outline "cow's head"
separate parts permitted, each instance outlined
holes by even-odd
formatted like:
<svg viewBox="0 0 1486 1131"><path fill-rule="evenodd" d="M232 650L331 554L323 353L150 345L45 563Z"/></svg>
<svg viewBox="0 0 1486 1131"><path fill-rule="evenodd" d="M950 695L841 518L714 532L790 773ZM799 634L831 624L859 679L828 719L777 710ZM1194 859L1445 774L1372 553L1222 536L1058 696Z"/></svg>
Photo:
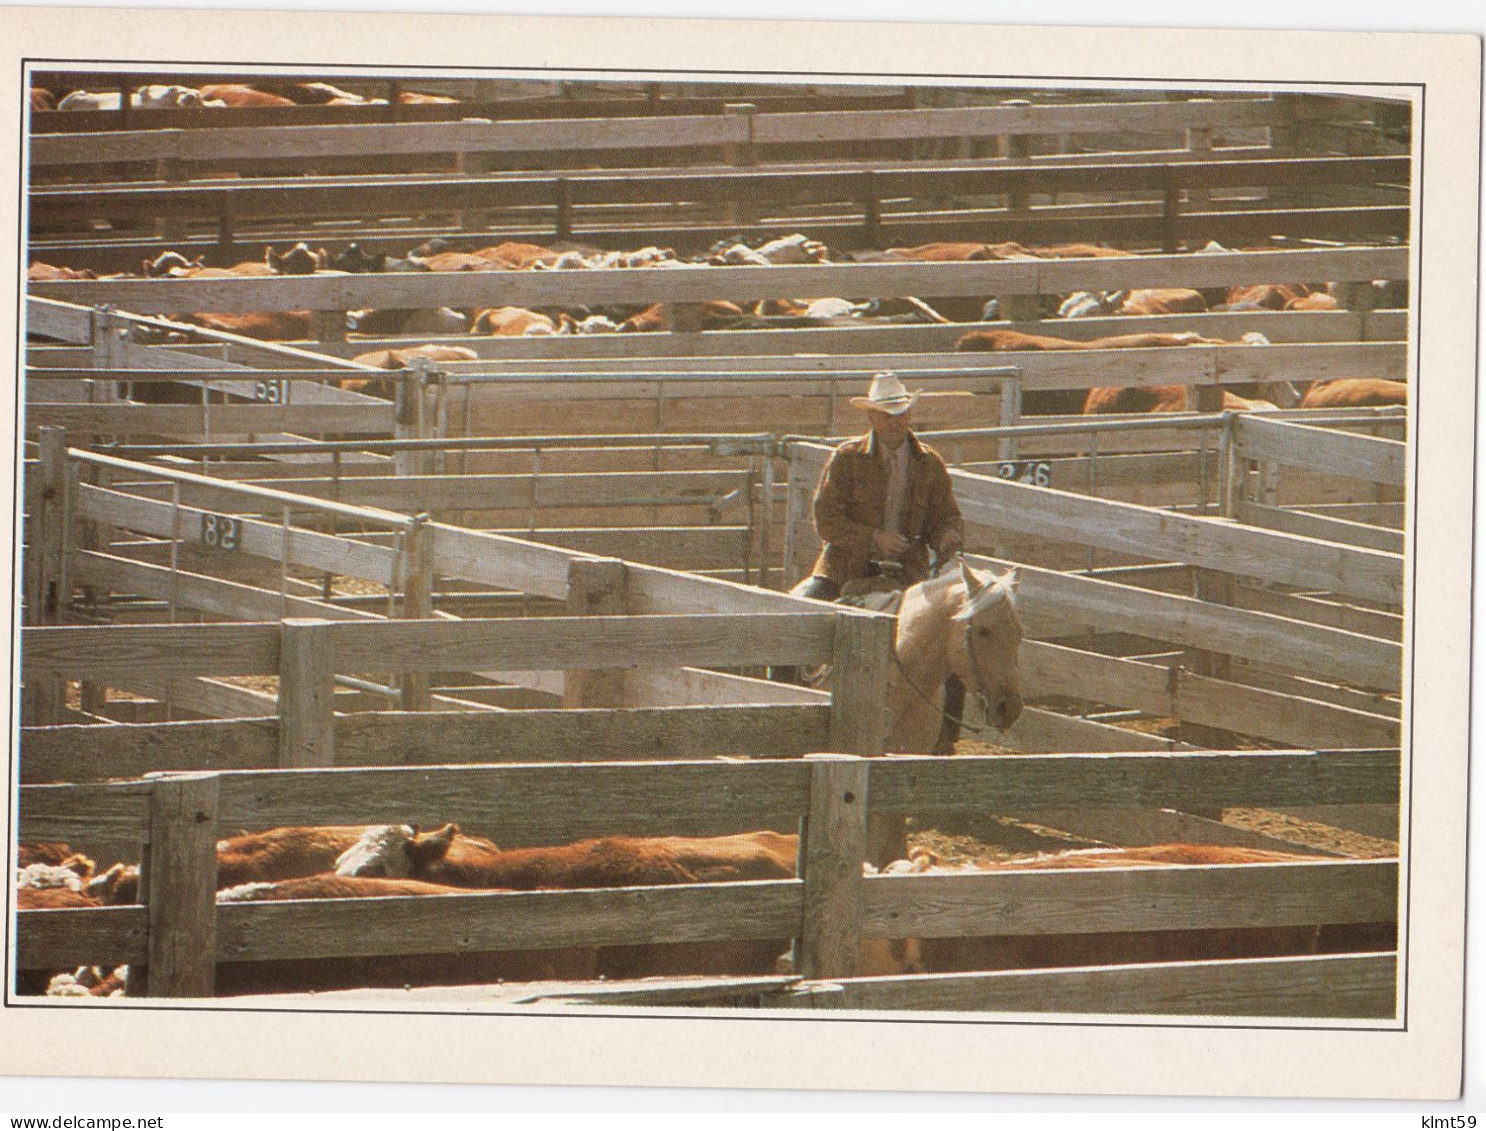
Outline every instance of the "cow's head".
<svg viewBox="0 0 1486 1131"><path fill-rule="evenodd" d="M337 858L335 870L337 874L394 878L410 876L412 868L412 844L417 834L411 825L370 826L357 841Z"/></svg>

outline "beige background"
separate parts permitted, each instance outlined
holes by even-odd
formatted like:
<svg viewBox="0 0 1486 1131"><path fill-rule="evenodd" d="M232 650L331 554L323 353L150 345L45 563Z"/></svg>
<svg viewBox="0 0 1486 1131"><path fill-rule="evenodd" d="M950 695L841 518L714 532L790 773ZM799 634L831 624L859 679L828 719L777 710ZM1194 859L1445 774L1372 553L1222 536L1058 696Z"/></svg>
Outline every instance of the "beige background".
<svg viewBox="0 0 1486 1131"><path fill-rule="evenodd" d="M1420 445L1418 576L1427 579L1412 600L1415 676L1407 1032L1331 1032L1186 1026L805 1021L703 1020L690 1015L632 1018L257 1015L241 1010L6 1010L0 1021L0 1066L5 1072L397 1080L995 1091L1447 1098L1459 1087L1460 1051L1468 601L1479 108L1479 44L1467 38L932 26L595 22L321 15L52 10L0 9L0 107L19 107L20 58L292 63L299 52L319 63L488 67L723 68L805 73L823 68L894 74L1085 75L1236 82L1274 90L1287 83L1427 82L1420 277L1423 393L1414 419ZM5 232L7 270L0 275L0 309L17 308L18 114L0 111L0 231ZM13 319L3 320L0 348L17 357ZM6 478L0 488L12 510L15 484ZM13 436L9 404L0 434Z"/></svg>

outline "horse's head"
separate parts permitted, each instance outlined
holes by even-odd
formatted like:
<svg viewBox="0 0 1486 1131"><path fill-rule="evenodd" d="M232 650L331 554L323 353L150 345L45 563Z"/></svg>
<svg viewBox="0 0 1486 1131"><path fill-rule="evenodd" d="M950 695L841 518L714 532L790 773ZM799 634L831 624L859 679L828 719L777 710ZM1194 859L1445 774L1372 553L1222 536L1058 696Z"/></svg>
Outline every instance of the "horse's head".
<svg viewBox="0 0 1486 1131"><path fill-rule="evenodd" d="M952 667L970 690L981 698L985 718L1003 732L1019 718L1022 708L1018 669L1018 652L1022 637L1022 627L1016 604L1017 571L1013 569L1000 576L978 573L960 560L960 578L965 594L952 619L964 632L954 634L948 647Z"/></svg>

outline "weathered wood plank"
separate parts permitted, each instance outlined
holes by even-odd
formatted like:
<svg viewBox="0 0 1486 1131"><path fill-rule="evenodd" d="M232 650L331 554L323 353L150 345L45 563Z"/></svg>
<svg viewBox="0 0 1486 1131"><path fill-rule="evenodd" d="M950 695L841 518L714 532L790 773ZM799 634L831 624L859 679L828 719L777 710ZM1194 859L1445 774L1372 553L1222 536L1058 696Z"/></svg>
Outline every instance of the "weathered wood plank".
<svg viewBox="0 0 1486 1131"><path fill-rule="evenodd" d="M237 436L267 432L320 433L385 436L392 432L391 408L383 403L347 404L324 403L282 406L247 404L184 405L33 403L27 405L27 427L50 426L66 428L71 433L121 435Z"/></svg>
<svg viewBox="0 0 1486 1131"><path fill-rule="evenodd" d="M1397 960L1394 954L1159 964L1058 971L1012 971L967 975L943 975L855 980L846 984L837 983L828 1007L863 1010L911 1009L987 1012L1152 1015L1190 1015L1388 1019L1396 1015L1397 1003ZM800 1005L810 1007L807 993Z"/></svg>
<svg viewBox="0 0 1486 1131"><path fill-rule="evenodd" d="M256 485L295 492L313 499L323 497L409 513L419 511L492 510L519 508L595 507L662 504L669 501L706 506L718 498L749 486L747 472L721 471L672 471L668 472L609 472L594 474L396 476L365 476L317 479L261 480ZM195 501L197 496L185 490L182 500Z"/></svg>
<svg viewBox="0 0 1486 1131"><path fill-rule="evenodd" d="M1235 441L1244 458L1273 461L1289 466L1306 468L1398 487L1405 486L1408 466L1406 445L1401 441L1313 427L1292 421L1272 421L1249 415L1235 417Z"/></svg>
<svg viewBox="0 0 1486 1131"><path fill-rule="evenodd" d="M107 727L105 736L97 726L81 725L23 728L20 740L20 780L22 784L82 782L98 779L139 777L157 771L214 771L228 769L266 769L275 766L277 718L258 718L246 720L119 724Z"/></svg>
<svg viewBox="0 0 1486 1131"><path fill-rule="evenodd" d="M1233 516L1241 523L1260 526L1310 538L1358 546L1401 556L1405 550L1405 535L1403 531L1309 513L1292 508L1270 506L1245 499L1239 499Z"/></svg>
<svg viewBox="0 0 1486 1131"><path fill-rule="evenodd" d="M286 542L283 524L238 517L239 552L388 585L394 581L395 555L389 548L300 528L291 528ZM128 492L82 484L78 488L77 514L82 518L161 537L175 538L196 547L205 547L203 517L216 512L189 506L174 507L170 502L150 500ZM251 500L222 500L225 509L251 508ZM302 497L297 509L314 509L316 500Z"/></svg>
<svg viewBox="0 0 1486 1131"><path fill-rule="evenodd" d="M451 712L419 713L383 713L346 716L337 722L337 763L342 766L435 765L508 760L554 762L609 760L668 760L749 755L790 756L824 748L828 740L828 709L825 705L774 705L520 711L488 715Z"/></svg>
<svg viewBox="0 0 1486 1131"><path fill-rule="evenodd" d="M19 791L19 820L18 839L24 841L108 840L141 843L148 839L150 786L139 783L101 783L81 785L44 785L22 786Z"/></svg>
<svg viewBox="0 0 1486 1131"><path fill-rule="evenodd" d="M668 763L662 771L655 762L560 766L543 765L395 770L364 768L334 770L230 773L222 776L222 822L232 827L263 828L286 824L406 822L435 828L450 820L472 829L488 829L499 844L562 843L579 836L691 832L711 834L775 827L793 830L805 810L808 769L800 762Z"/></svg>
<svg viewBox="0 0 1486 1131"><path fill-rule="evenodd" d="M102 591L127 592L172 601L181 607L206 612L236 620L267 620L283 616L311 616L343 620L380 619L375 614L182 570L132 561L90 551L78 551L75 560L75 575L79 583L93 586Z"/></svg>
<svg viewBox="0 0 1486 1131"><path fill-rule="evenodd" d="M88 909L24 910L17 912L15 936L17 969L66 969L84 965L117 965L144 962L147 951L147 912L142 906Z"/></svg>
<svg viewBox="0 0 1486 1131"><path fill-rule="evenodd" d="M737 667L763 663L814 664L828 662L832 655L835 619L833 614L808 612L787 614L611 616L605 617L517 618L456 621L392 621L340 623L328 629L339 671L379 670L395 654L399 667L409 671L468 670L497 667L509 670L598 669L687 665Z"/></svg>
<svg viewBox="0 0 1486 1131"><path fill-rule="evenodd" d="M41 165L98 163L127 160L166 159L201 161L414 153L515 152L709 146L747 142L746 124L714 114L670 117L481 122L426 122L298 126L281 122L270 133L238 127L121 130L95 133L39 135L34 160ZM1222 101L1207 103L1152 103L1080 106L996 107L878 111L865 110L761 114L756 117L757 142L784 143L1009 133L1030 134L1123 130L1135 112L1151 131L1267 125L1276 115L1270 100Z"/></svg>
<svg viewBox="0 0 1486 1131"><path fill-rule="evenodd" d="M1003 812L1035 808L1097 807L1202 810L1230 807L1395 802L1401 789L1398 750L1329 750L1314 752L1253 751L1152 754L1109 753L958 757L952 760L927 757L893 757L874 764L871 785L874 808L900 812L957 811Z"/></svg>
<svg viewBox="0 0 1486 1131"><path fill-rule="evenodd" d="M864 880L864 934L875 937L970 937L990 934L1033 935L1236 927L1275 927L1333 923L1387 922L1397 918L1397 861L1320 860L1303 863L1177 866L872 876Z"/></svg>
<svg viewBox="0 0 1486 1131"><path fill-rule="evenodd" d="M220 907L217 952L222 961L331 957L353 954L471 953L557 947L787 937L798 927L802 882L789 880L572 891L490 892L477 894L225 904Z"/></svg>
<svg viewBox="0 0 1486 1131"><path fill-rule="evenodd" d="M51 672L71 678L88 678L107 683L110 678L145 674L158 679L197 675L253 675L278 673L278 625L257 624L217 625L149 625L44 627L24 630L22 644L22 671Z"/></svg>

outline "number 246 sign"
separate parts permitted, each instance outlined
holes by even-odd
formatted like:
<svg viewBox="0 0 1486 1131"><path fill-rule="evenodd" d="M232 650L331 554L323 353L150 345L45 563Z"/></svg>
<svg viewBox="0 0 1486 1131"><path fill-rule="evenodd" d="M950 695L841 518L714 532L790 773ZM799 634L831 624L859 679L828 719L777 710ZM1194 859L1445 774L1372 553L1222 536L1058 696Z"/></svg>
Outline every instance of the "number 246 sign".
<svg viewBox="0 0 1486 1131"><path fill-rule="evenodd" d="M993 465L995 475L999 478L1037 486L1050 486L1052 466L1048 461L1003 461Z"/></svg>

